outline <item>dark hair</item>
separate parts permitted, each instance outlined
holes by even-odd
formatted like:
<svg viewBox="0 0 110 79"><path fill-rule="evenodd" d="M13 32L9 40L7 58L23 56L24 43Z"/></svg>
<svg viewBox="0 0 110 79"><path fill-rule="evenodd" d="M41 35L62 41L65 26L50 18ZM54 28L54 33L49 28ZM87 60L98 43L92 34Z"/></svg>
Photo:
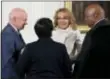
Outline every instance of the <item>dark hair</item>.
<svg viewBox="0 0 110 79"><path fill-rule="evenodd" d="M53 29L53 27L52 20L48 18L40 18L35 24L34 28L35 32L38 36L39 38L44 37L51 37L51 33Z"/></svg>

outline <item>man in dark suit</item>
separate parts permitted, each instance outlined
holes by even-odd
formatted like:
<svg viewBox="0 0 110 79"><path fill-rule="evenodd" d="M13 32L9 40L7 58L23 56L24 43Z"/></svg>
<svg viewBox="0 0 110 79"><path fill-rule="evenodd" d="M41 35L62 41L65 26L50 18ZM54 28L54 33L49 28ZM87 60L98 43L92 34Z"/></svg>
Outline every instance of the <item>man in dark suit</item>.
<svg viewBox="0 0 110 79"><path fill-rule="evenodd" d="M85 10L85 20L87 23L90 28L91 26L91 28L87 33L82 46L81 52L78 58L74 69L73 76L73 77L80 78L110 78L110 62L109 64L110 56L110 45L109 47L110 43L110 22L106 19L105 18L105 14L103 9L100 5L96 4L92 4L88 6Z"/></svg>
<svg viewBox="0 0 110 79"><path fill-rule="evenodd" d="M66 47L62 44L55 42L49 37L51 37L51 33L53 28L52 21L48 18L43 18L39 19L35 25L34 30L35 28L35 31L39 38L39 40L29 44L26 46L17 64L16 71L19 74L17 75L21 78L19 79L22 79L26 73L26 79L45 79L45 78L49 79L56 78L56 79L61 78L70 78L72 77L71 72L71 63L69 57L67 53Z"/></svg>
<svg viewBox="0 0 110 79"><path fill-rule="evenodd" d="M2 42L1 57L2 67L1 71L2 75L1 74L2 78L3 79L9 79L16 78L16 76L15 69L14 69L16 62L17 64L18 57L22 48L24 47L25 43L20 33L19 32L22 28L23 30L25 23L26 25L27 15L26 13L23 9L19 8L15 8L10 12L9 17L9 23L7 25L2 31L1 35L2 35L1 37L2 41L0 42Z"/></svg>

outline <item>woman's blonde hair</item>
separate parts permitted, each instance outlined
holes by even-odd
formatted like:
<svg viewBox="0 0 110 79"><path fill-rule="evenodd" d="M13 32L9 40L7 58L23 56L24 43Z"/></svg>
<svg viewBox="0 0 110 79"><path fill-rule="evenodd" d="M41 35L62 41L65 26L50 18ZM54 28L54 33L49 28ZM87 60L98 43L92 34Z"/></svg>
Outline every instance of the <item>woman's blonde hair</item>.
<svg viewBox="0 0 110 79"><path fill-rule="evenodd" d="M71 13L67 8L61 8L57 10L54 17L54 22L55 28L58 24L57 23L58 13L61 12L67 13L67 17L69 18L70 27L72 27L75 31L77 29L76 22L76 20L73 14L72 15L72 11Z"/></svg>

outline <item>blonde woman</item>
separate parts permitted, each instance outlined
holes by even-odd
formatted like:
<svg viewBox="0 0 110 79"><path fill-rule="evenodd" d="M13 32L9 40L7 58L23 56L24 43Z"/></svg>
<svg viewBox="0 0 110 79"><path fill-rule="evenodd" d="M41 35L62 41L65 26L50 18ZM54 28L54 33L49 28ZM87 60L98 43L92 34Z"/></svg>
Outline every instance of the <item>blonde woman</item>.
<svg viewBox="0 0 110 79"><path fill-rule="evenodd" d="M65 45L67 49L67 51L71 59L75 59L77 56L80 50L82 42L81 39L80 31L78 30L77 29L76 20L75 22L75 17L73 15L68 9L64 8L61 8L57 10L54 17L54 22L55 28L53 32L52 33L52 39L55 41L65 44ZM76 51L77 49L77 53L75 53Z"/></svg>

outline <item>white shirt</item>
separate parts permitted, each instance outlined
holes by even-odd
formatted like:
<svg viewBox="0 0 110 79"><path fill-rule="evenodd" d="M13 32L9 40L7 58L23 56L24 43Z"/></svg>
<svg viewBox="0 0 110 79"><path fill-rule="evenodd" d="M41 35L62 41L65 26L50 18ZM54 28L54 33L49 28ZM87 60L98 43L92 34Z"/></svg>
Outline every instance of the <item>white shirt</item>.
<svg viewBox="0 0 110 79"><path fill-rule="evenodd" d="M76 43L81 45L82 43L80 35L80 32L78 30L74 30L70 27L66 28L68 29L64 29L56 28L52 33L52 39L57 42L59 42L65 45L67 49L68 54L70 55L74 47L75 41ZM80 48L79 47L79 49L80 49Z"/></svg>

